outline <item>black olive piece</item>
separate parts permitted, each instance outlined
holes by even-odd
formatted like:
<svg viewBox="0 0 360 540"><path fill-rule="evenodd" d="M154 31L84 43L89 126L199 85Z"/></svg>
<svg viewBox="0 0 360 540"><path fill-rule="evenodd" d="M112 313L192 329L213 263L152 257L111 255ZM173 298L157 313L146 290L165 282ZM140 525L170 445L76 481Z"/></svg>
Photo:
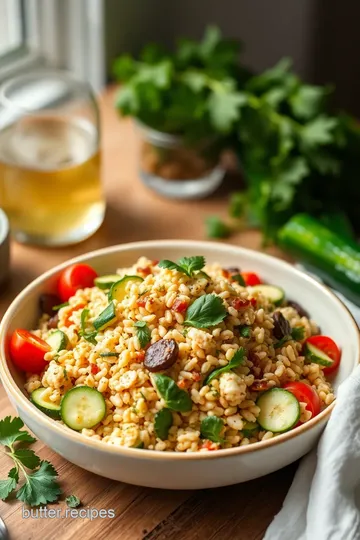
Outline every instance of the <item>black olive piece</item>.
<svg viewBox="0 0 360 540"><path fill-rule="evenodd" d="M273 329L273 335L279 340L286 336L291 335L291 326L287 319L285 318L281 312L277 311L273 313L274 328Z"/></svg>
<svg viewBox="0 0 360 540"><path fill-rule="evenodd" d="M288 301L287 304L288 306L293 308L296 310L300 317L305 317L309 318L310 317L309 314L301 305L294 301Z"/></svg>
<svg viewBox="0 0 360 540"><path fill-rule="evenodd" d="M176 362L178 355L179 348L177 342L173 339L161 339L150 346L146 351L144 361L144 366L151 372L155 372L164 370L169 368Z"/></svg>

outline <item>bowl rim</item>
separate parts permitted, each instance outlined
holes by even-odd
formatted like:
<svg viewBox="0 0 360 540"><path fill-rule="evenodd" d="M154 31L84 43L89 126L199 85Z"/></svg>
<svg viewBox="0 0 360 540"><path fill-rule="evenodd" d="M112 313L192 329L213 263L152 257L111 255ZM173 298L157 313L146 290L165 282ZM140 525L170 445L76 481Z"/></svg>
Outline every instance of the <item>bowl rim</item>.
<svg viewBox="0 0 360 540"><path fill-rule="evenodd" d="M284 260L262 252L239 246L204 241L164 239L134 242L115 245L91 251L66 261L45 272L27 285L15 298L6 311L0 325L0 377L6 390L10 393L15 402L21 405L29 415L55 435L71 439L74 443L107 453L117 454L126 457L164 460L185 460L189 461L225 458L264 450L290 440L308 431L329 417L336 403L336 399L318 415L295 429L278 435L270 439L252 444L207 452L167 452L156 450L146 450L122 446L109 445L101 441L87 437L48 417L33 405L30 401L22 392L11 375L6 359L5 343L7 336L7 327L23 300L33 288L49 279L71 264L100 257L111 253L143 249L148 249L161 247L202 248L206 247L221 252L231 252L245 256L248 252L262 260L268 260L293 273L302 279L311 283L325 295L338 304L353 327L357 336L357 362L360 363L360 335L358 326L352 314L340 299L329 289L324 285ZM356 365L354 358L354 370Z"/></svg>

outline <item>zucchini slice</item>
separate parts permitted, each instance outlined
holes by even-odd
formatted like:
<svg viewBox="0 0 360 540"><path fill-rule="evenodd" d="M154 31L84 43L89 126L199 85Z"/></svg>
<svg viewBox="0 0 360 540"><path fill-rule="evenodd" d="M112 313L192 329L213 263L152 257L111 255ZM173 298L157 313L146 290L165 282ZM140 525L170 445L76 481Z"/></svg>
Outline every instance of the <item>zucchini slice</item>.
<svg viewBox="0 0 360 540"><path fill-rule="evenodd" d="M270 285L264 284L256 285L250 288L251 291L260 293L276 306L281 305L285 298L285 293L283 289L277 286Z"/></svg>
<svg viewBox="0 0 360 540"><path fill-rule="evenodd" d="M271 388L259 396L256 403L260 410L259 416L257 418L257 423L264 429L276 433L280 433L285 432L293 428L299 421L301 411L299 402L293 394L286 390L281 388Z"/></svg>
<svg viewBox="0 0 360 540"><path fill-rule="evenodd" d="M325 367L329 367L333 365L334 361L324 352L312 344L307 342L305 344L305 355L307 360L313 363L316 363L320 365Z"/></svg>
<svg viewBox="0 0 360 540"><path fill-rule="evenodd" d="M65 424L72 429L78 431L85 429L90 429L100 422L105 417L106 411L106 405L104 397L98 390L87 386L75 386L65 394L61 402L61 417Z"/></svg>
<svg viewBox="0 0 360 540"><path fill-rule="evenodd" d="M50 345L52 349L58 352L67 348L68 343L68 339L65 333L60 330L55 330L55 331L51 333L48 337L46 341Z"/></svg>
<svg viewBox="0 0 360 540"><path fill-rule="evenodd" d="M116 311L114 303L111 301L109 305L102 311L98 317L94 320L93 325L95 327L96 331L100 331L113 324L116 320Z"/></svg>
<svg viewBox="0 0 360 540"><path fill-rule="evenodd" d="M128 275L119 280L112 285L109 294L109 300L116 300L120 302L125 298L126 294L126 286L129 281L136 282L141 282L145 280L139 276L134 276Z"/></svg>
<svg viewBox="0 0 360 540"><path fill-rule="evenodd" d="M119 281L120 276L117 274L110 274L108 275L100 276L96 278L95 278L94 282L96 286L100 289L105 290L110 289L113 284Z"/></svg>
<svg viewBox="0 0 360 540"><path fill-rule="evenodd" d="M47 388L41 387L32 392L30 396L30 400L37 408L50 417L54 419L61 419L60 410L60 405L57 405L52 402L48 400L44 399L44 394Z"/></svg>

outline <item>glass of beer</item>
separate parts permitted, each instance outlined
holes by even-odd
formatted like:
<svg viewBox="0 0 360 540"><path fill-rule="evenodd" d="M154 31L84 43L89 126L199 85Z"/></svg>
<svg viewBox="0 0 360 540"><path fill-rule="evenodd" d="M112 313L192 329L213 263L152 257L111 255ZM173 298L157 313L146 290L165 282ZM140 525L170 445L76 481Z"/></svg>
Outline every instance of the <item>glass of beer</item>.
<svg viewBox="0 0 360 540"><path fill-rule="evenodd" d="M9 217L13 237L20 242L51 246L60 246L79 242L94 233L100 226L104 217L105 205L100 176L100 138L98 106L91 88L86 82L77 80L65 72L44 69L23 74L8 80L0 88L0 206Z"/></svg>

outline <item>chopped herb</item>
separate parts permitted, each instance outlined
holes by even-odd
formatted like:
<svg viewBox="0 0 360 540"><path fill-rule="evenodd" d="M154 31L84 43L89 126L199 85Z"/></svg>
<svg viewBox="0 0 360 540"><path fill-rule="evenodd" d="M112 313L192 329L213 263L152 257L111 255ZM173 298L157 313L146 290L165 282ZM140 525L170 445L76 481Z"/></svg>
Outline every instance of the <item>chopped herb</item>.
<svg viewBox="0 0 360 540"><path fill-rule="evenodd" d="M102 357L106 358L107 357L119 357L120 355L120 353L116 352L103 352L102 354L101 352L99 356Z"/></svg>
<svg viewBox="0 0 360 540"><path fill-rule="evenodd" d="M287 342L291 340L300 341L304 340L305 332L305 328L303 327L296 327L292 328L291 333L290 335L285 335L284 337L274 344L274 348L276 349L280 348Z"/></svg>
<svg viewBox="0 0 360 540"><path fill-rule="evenodd" d="M173 417L171 412L168 408L163 408L155 414L154 421L154 428L156 436L162 440L166 440L168 438L168 434L169 430L173 423Z"/></svg>
<svg viewBox="0 0 360 540"><path fill-rule="evenodd" d="M165 402L167 407L172 410L179 412L186 412L192 410L192 401L188 393L178 387L174 380L169 377L165 375L159 374L154 374L153 379L155 383L156 388L161 398L163 398Z"/></svg>
<svg viewBox="0 0 360 540"><path fill-rule="evenodd" d="M228 238L231 233L231 228L219 218L216 216L208 216L205 221L206 235L209 238Z"/></svg>
<svg viewBox="0 0 360 540"><path fill-rule="evenodd" d="M143 399L146 401L146 398L143 392L141 390L140 393Z"/></svg>
<svg viewBox="0 0 360 540"><path fill-rule="evenodd" d="M95 345L97 344L97 342L95 338L97 334L96 330L92 332L87 332L86 327L86 322L89 315L89 309L85 308L81 313L81 330L78 334L86 340Z"/></svg>
<svg viewBox="0 0 360 540"><path fill-rule="evenodd" d="M65 380L68 380L68 374L66 368L63 368L63 373Z"/></svg>
<svg viewBox="0 0 360 540"><path fill-rule="evenodd" d="M12 492L16 489L20 478L20 472L22 472L24 479L24 484L16 491L16 498L31 506L36 506L43 505L57 500L61 494L61 489L56 481L57 473L53 466L47 461L40 461L40 458L29 448L20 448L15 444L19 442L31 444L37 440L26 431L21 429L24 425L21 419L17 417L13 419L9 416L0 421L0 443L7 448L2 452L13 460L15 466L9 471L7 479L0 481L0 498L5 501ZM32 470L29 474L28 470Z"/></svg>
<svg viewBox="0 0 360 540"><path fill-rule="evenodd" d="M68 301L63 303L52 307L53 310L56 311L60 310L60 309L69 305L69 302Z"/></svg>
<svg viewBox="0 0 360 540"><path fill-rule="evenodd" d="M204 386L210 383L214 378L218 378L221 374L232 370L242 365L244 361L245 349L241 346L235 353L233 357L228 364L222 367L217 368L210 373L204 380L203 385Z"/></svg>
<svg viewBox="0 0 360 540"><path fill-rule="evenodd" d="M80 500L77 496L73 495L69 495L65 500L66 503L68 507L73 508L75 508L81 505L81 501Z"/></svg>
<svg viewBox="0 0 360 540"><path fill-rule="evenodd" d="M222 299L214 294L206 294L196 299L188 308L186 312L186 319L184 325L193 326L197 328L207 328L215 325L223 321L227 314L227 312Z"/></svg>
<svg viewBox="0 0 360 540"><path fill-rule="evenodd" d="M138 296L140 297L144 295L151 290L149 289L145 289L144 291L140 292L139 292Z"/></svg>
<svg viewBox="0 0 360 540"><path fill-rule="evenodd" d="M241 337L246 338L250 338L251 334L251 326L246 325L242 325L238 327L239 332Z"/></svg>
<svg viewBox="0 0 360 540"><path fill-rule="evenodd" d="M202 438L204 438L216 443L223 443L224 439L220 435L224 427L224 423L222 419L215 416L208 416L203 419L201 423L200 430Z"/></svg>
<svg viewBox="0 0 360 540"><path fill-rule="evenodd" d="M145 321L138 321L134 323L134 325L137 329L137 336L139 340L140 344L140 347L143 348L150 342L151 338L151 332Z"/></svg>
<svg viewBox="0 0 360 540"><path fill-rule="evenodd" d="M200 271L205 265L205 258L202 256L195 256L191 257L184 257L179 259L177 263L169 260L161 260L158 264L159 267L172 270L176 270L187 275L188 277L192 277L196 271Z"/></svg>
<svg viewBox="0 0 360 540"><path fill-rule="evenodd" d="M244 287L246 286L245 280L244 279L242 275L238 273L235 274L231 276L231 278L232 281L235 281L240 285Z"/></svg>

